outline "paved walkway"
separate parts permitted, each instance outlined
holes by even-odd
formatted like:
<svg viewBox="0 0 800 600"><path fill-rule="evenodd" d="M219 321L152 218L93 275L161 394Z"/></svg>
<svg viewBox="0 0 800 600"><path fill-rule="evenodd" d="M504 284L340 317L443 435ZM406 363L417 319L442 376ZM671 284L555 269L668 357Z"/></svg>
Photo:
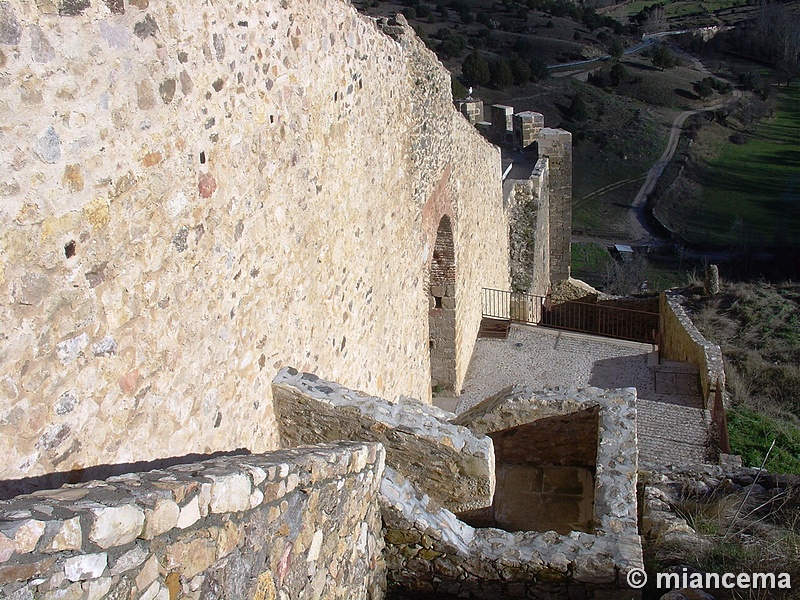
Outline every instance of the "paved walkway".
<svg viewBox="0 0 800 600"><path fill-rule="evenodd" d="M604 388L637 387L639 458L642 463L671 464L685 464L709 462L709 412L703 409L697 369L685 363L666 363L659 366L652 345L609 339L539 327L512 325L508 339L478 339L456 411L462 412L503 388L516 383L528 385L538 388L553 387L569 388L591 386Z"/></svg>

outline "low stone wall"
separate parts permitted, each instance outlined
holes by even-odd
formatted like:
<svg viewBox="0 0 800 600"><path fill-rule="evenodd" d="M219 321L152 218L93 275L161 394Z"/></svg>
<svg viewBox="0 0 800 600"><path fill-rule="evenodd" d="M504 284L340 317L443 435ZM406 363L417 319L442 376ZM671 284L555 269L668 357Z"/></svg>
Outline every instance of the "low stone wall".
<svg viewBox="0 0 800 600"><path fill-rule="evenodd" d="M635 389L605 390L600 389L531 391L523 387L514 387L499 393L458 417L454 422L468 426L478 433L489 433L550 417L598 407L598 437L594 510L595 534L572 531L568 536L553 532L508 532L492 528L473 528L414 489L410 482L388 466L381 488L387 547L386 556L390 582L415 592L449 594L470 598L513 598L536 597L561 598L619 598L628 570L642 567L642 550L637 528L637 503L636 398ZM635 592L625 591L625 598L637 597Z"/></svg>
<svg viewBox="0 0 800 600"><path fill-rule="evenodd" d="M455 415L414 399L402 398L394 404L322 379L313 374L300 372L292 368L283 368L275 378L272 390L282 442L287 446L344 440L357 440L382 443L386 447L387 463L410 479L417 487L453 511L463 511L491 505L495 487L495 458L491 439L449 422Z"/></svg>
<svg viewBox="0 0 800 600"><path fill-rule="evenodd" d="M619 599L628 570L642 567L641 548L638 536L596 535L580 532L560 535L555 532L508 532L492 528L473 528L423 495L398 473L387 467L381 487L381 500L386 531L386 561L390 585L417 593L449 594L463 598L483 598ZM641 598L636 591L626 590L624 598Z"/></svg>
<svg viewBox="0 0 800 600"><path fill-rule="evenodd" d="M681 295L665 291L660 297L660 355L663 359L686 362L697 366L700 376L700 382L706 408L713 408L714 395L718 388L723 391L725 383L724 367L721 349L717 345L707 341L697 329L681 305Z"/></svg>
<svg viewBox="0 0 800 600"><path fill-rule="evenodd" d="M254 455L222 458L35 493L0 503L0 597L16 600L139 598L143 600L273 598L382 598L385 580L380 512L376 498L384 468L385 452L379 445L348 442Z"/></svg>

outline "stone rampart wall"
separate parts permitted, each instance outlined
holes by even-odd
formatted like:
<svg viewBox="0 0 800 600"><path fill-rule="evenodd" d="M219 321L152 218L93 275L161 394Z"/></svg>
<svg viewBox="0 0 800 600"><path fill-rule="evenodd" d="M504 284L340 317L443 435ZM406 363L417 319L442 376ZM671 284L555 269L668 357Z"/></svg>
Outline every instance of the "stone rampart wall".
<svg viewBox="0 0 800 600"><path fill-rule="evenodd" d="M511 256L511 277L513 290L543 296L547 294L550 282L549 245L550 210L549 177L549 166L547 157L538 160L529 180L514 181L508 200L509 207Z"/></svg>
<svg viewBox="0 0 800 600"><path fill-rule="evenodd" d="M503 199L500 160L500 149L487 143L459 113L452 113L453 135L451 144L462 152L465 160L453 162L454 198L476 198L474 202L456 201L457 221L455 246L457 275L456 294L456 391L460 390L467 371L478 332L482 313L482 288L509 289L509 225L507 213L503 207ZM497 178L487 177L486 173L498 174Z"/></svg>
<svg viewBox="0 0 800 600"><path fill-rule="evenodd" d="M239 598L382 598L385 585L382 526L377 496L383 474L385 453L379 444L347 443L284 450L268 454L225 458L39 492L0 503L0 595L8 600L130 598L157 600L201 598L227 600Z"/></svg>
<svg viewBox="0 0 800 600"><path fill-rule="evenodd" d="M571 259L572 192L572 136L570 132L558 129L543 128L538 133L539 155L548 157L549 161L550 220L549 231L550 255L550 276L553 281L569 280Z"/></svg>
<svg viewBox="0 0 800 600"><path fill-rule="evenodd" d="M706 407L711 409L714 399L714 395L717 389L724 390L725 381L724 364L720 347L706 340L694 325L682 306L680 296L669 292L663 292L660 297L660 343L659 348L661 357L668 360L687 362L696 366L699 372L701 389Z"/></svg>
<svg viewBox="0 0 800 600"><path fill-rule="evenodd" d="M0 257L0 381L5 399L0 406L0 477L6 492L60 484L59 472L240 448L259 453L278 446L269 381L282 366L291 364L391 400L403 394L430 400L427 279L439 218L452 213L457 263L457 373L463 380L480 318L480 287L507 286L507 218L502 210L499 152L479 137L453 108L447 71L402 22L387 34L345 2L260 0L243 4L188 0L177 4L136 0L65 0L35 3L9 0L0 4L0 196Z"/></svg>

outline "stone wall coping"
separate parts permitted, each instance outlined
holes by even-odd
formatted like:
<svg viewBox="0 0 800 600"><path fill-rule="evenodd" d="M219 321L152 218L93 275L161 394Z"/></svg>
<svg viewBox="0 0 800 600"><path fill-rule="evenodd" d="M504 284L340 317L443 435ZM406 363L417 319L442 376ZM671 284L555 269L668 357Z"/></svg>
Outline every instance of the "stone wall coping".
<svg viewBox="0 0 800 600"><path fill-rule="evenodd" d="M284 449L261 455L228 456L146 472L112 476L105 480L65 486L59 489L39 491L0 502L0 564L27 562L44 557L95 556L102 558L105 570L106 551L131 544L138 538L148 540L175 530L187 529L210 515L248 511L277 500L296 489L374 468L381 475L386 453L379 443L349 442Z"/></svg>
<svg viewBox="0 0 800 600"><path fill-rule="evenodd" d="M290 366L280 370L274 379L272 384L294 387L316 400L337 408L349 407L358 411L361 415L394 428L403 429L422 438L440 441L445 436L449 438L449 443L456 451L480 455L493 455L492 440L485 436L477 436L467 428L451 422L455 415L432 405L426 404L417 399L401 396L395 403L354 390L333 382L322 379L312 373L302 373Z"/></svg>
<svg viewBox="0 0 800 600"><path fill-rule="evenodd" d="M387 464L404 474L419 488L443 505L456 512L491 506L495 486L495 462L493 441L487 436L476 434L467 428L451 423L455 415L412 398L401 397L393 403L292 368L283 368L274 379L272 388L276 414L283 443L288 446L348 439L383 443L385 447Z"/></svg>

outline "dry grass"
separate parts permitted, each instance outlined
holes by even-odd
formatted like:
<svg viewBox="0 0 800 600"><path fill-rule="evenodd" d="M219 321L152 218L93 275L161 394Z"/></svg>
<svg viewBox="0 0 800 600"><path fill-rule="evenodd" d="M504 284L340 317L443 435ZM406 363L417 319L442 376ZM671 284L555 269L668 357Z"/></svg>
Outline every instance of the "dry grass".
<svg viewBox="0 0 800 600"><path fill-rule="evenodd" d="M800 309L800 285L790 282L780 285L757 283L724 284L720 294L712 298L699 297L689 306L694 323L707 339L721 346L725 360L727 385L732 407L728 416L731 443L735 453L741 454L747 465L757 464L774 438L779 441L767 467L771 472L800 473Z"/></svg>
<svg viewBox="0 0 800 600"><path fill-rule="evenodd" d="M681 565L709 573L789 573L793 582L800 581L800 487L785 487L748 495L744 490L727 494L718 490L709 496L688 495L672 507L701 537L704 543L690 544L652 544L647 546L648 559L654 570L661 571ZM758 600L765 598L786 599L797 598L796 592L789 590L709 590L717 599Z"/></svg>

